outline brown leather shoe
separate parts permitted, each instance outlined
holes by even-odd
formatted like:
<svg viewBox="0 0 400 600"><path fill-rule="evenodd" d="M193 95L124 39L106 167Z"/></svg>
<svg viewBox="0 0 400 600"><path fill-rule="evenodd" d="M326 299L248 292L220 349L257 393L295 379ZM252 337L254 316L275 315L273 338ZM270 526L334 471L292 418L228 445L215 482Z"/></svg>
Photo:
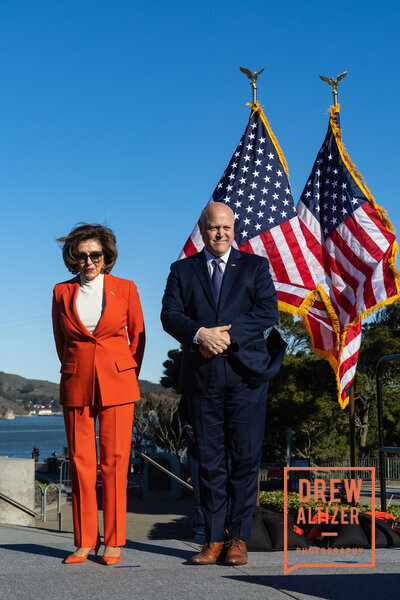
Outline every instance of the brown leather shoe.
<svg viewBox="0 0 400 600"><path fill-rule="evenodd" d="M204 565L211 564L215 563L222 551L224 547L224 542L208 542L203 545L201 552L197 555L193 556L190 561L190 564L197 565Z"/></svg>
<svg viewBox="0 0 400 600"><path fill-rule="evenodd" d="M246 543L245 541L233 538L231 539L224 563L226 565L242 565L247 564L248 560Z"/></svg>

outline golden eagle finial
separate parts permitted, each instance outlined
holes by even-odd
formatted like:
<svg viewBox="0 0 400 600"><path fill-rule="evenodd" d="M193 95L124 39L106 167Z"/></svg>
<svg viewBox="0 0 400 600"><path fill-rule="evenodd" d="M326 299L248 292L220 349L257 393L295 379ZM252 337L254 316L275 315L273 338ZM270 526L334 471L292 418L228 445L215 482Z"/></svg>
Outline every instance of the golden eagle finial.
<svg viewBox="0 0 400 600"><path fill-rule="evenodd" d="M242 73L243 73L249 78L251 82L250 84L252 88L252 104L255 104L257 101L257 89L256 82L258 77L264 70L264 68L263 68L257 72L256 70L253 74L253 72L247 68L239 67Z"/></svg>
<svg viewBox="0 0 400 600"><path fill-rule="evenodd" d="M347 75L347 71L345 71L338 75L336 79L332 78L328 78L320 75L320 79L326 82L332 87L333 91L332 90L334 103L335 107L338 103L338 97L337 88L340 81Z"/></svg>

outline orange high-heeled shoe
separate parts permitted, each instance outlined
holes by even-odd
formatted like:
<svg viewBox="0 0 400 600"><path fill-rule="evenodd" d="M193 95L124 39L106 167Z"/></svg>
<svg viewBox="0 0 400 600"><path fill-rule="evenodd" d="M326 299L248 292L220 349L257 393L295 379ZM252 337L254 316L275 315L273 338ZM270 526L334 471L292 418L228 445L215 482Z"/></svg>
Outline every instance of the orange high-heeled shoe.
<svg viewBox="0 0 400 600"><path fill-rule="evenodd" d="M103 556L101 558L100 562L103 564L108 566L117 564L120 562L121 558L121 547L119 556L104 556L104 553Z"/></svg>
<svg viewBox="0 0 400 600"><path fill-rule="evenodd" d="M81 563L85 562L89 554L94 550L95 552L95 559L97 559L98 552L101 544L100 537L100 535L98 538L95 546L92 546L86 554L82 556L78 556L75 554L71 554L65 559L64 563L69 564L74 564Z"/></svg>

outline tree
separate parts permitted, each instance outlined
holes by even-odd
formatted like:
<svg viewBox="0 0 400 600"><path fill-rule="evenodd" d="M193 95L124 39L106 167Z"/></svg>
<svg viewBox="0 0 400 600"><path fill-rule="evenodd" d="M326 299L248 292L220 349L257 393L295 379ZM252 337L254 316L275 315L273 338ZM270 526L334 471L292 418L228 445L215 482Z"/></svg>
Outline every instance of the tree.
<svg viewBox="0 0 400 600"><path fill-rule="evenodd" d="M149 430L150 426L150 421L148 415L148 407L146 404L146 392L141 395L141 399L135 403L134 413L133 428L132 434L133 438L133 446L138 450L144 452L147 443L152 443Z"/></svg>
<svg viewBox="0 0 400 600"><path fill-rule="evenodd" d="M178 395L170 392L145 392L135 406L134 425L134 443L137 448L142 448L144 444L152 444L165 451L175 454L181 464L186 452L186 447L184 441L184 437L180 423L178 412L178 406L180 398Z"/></svg>
<svg viewBox="0 0 400 600"><path fill-rule="evenodd" d="M363 335L356 377L355 390L356 424L361 456L377 452L378 443L376 393L376 368L379 358L385 355L396 354L400 353L400 305L395 303L385 307L363 326ZM400 429L400 365L398 361L385 364L382 374L382 378L384 394L383 409L385 428L385 445L398 445Z"/></svg>
<svg viewBox="0 0 400 600"><path fill-rule="evenodd" d="M342 411L338 406L335 380L331 368L326 360L310 352L299 322L290 315L281 315L279 328L291 342L281 370L271 383L267 413L267 434L264 446L264 458L271 460L276 449L284 455L286 442L285 430L288 426L296 431L296 441L293 449L295 455L308 457L312 460L349 456L348 439L349 432L348 409ZM378 445L375 372L378 359L383 355L400 353L400 304L391 304L384 308L363 326L363 335L355 382L356 424L358 455L365 456L376 453ZM383 371L384 399L385 444L398 445L400 437L400 362L386 364Z"/></svg>
<svg viewBox="0 0 400 600"><path fill-rule="evenodd" d="M306 457L315 460L329 456L342 456L346 449L347 442L346 415L338 406L334 374L328 362L312 352L309 336L301 320L288 313L281 312L278 328L288 344L288 350L281 370L271 382L267 406L266 433L263 451L263 461L276 460L276 451L284 456L286 445L286 429L290 426L296 433L296 441L293 447L293 453L300 457ZM164 376L159 383L176 390L183 351L176 349L168 351L168 360L164 362Z"/></svg>
<svg viewBox="0 0 400 600"><path fill-rule="evenodd" d="M309 336L303 322L299 319L295 319L291 313L279 312L279 323L277 328L288 345L287 354L292 354L299 355L300 352L305 353L311 353L311 344Z"/></svg>
<svg viewBox="0 0 400 600"><path fill-rule="evenodd" d="M314 463L323 458L343 456L347 448L347 413L340 410L337 401L336 384L333 372L328 362L317 355L300 350L295 354L288 353L279 372L270 383L267 410L266 433L263 451L263 461L269 462L275 460L277 451L284 457L286 446L286 431L288 427L296 432L296 440L292 447L292 455L304 458L310 458Z"/></svg>
<svg viewBox="0 0 400 600"><path fill-rule="evenodd" d="M286 429L290 426L296 433L296 440L292 447L292 455L309 459L317 463L321 459L349 456L349 432L348 409L341 410L338 404L335 376L327 360L312 352L309 336L302 322L289 313L280 313L279 330L288 343L288 349L281 369L270 383L267 407L266 432L263 450L263 461L275 461L277 453L284 457L286 446ZM358 455L365 456L376 452L378 445L375 372L377 361L381 356L400 352L400 304L391 304L384 308L363 326L363 335L355 382L356 428L357 433ZM383 372L384 398L385 442L389 445L398 445L400 436L400 362L387 364ZM182 354L181 350L170 350L164 365L164 376L160 383L176 390Z"/></svg>
<svg viewBox="0 0 400 600"><path fill-rule="evenodd" d="M164 371L164 376L160 380L160 382L163 387L172 389L176 392L177 390L182 357L182 349L173 349L168 352L168 359L163 363Z"/></svg>
<svg viewBox="0 0 400 600"><path fill-rule="evenodd" d="M290 427L295 433L295 440L292 446L292 455L316 461L325 456L326 450L334 448L337 453L341 452L346 443L346 439L342 418L337 409L335 379L328 362L312 352L309 336L302 322L289 313L281 313L278 328L288 344L287 352L281 369L270 383L267 411L266 433L263 451L263 461L277 460L277 455L284 458L286 449L286 430Z"/></svg>

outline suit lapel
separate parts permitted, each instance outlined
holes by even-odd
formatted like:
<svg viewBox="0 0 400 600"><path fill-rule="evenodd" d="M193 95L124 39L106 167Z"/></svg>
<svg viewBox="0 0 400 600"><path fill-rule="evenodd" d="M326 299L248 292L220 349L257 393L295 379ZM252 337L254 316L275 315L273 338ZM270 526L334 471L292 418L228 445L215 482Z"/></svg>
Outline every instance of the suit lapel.
<svg viewBox="0 0 400 600"><path fill-rule="evenodd" d="M76 307L76 301L80 286L79 276L77 277L68 284L68 290L63 293L63 298L66 314L75 327L85 334L90 337L96 336L101 332L104 327L104 322L107 312L110 308L109 295L114 293L111 289L112 284L110 280L110 275L105 274L104 279L104 296L105 304L103 312L99 321L92 335L84 325L79 317Z"/></svg>
<svg viewBox="0 0 400 600"><path fill-rule="evenodd" d="M191 264L194 270L202 285L204 292L212 307L216 309L215 301L211 283L211 279L208 271L206 258L205 257L204 250L192 257Z"/></svg>
<svg viewBox="0 0 400 600"><path fill-rule="evenodd" d="M222 308L225 302L228 298L232 288L232 286L238 274L241 267L242 259L240 252L233 248L232 248L227 262L221 287L219 302L219 307Z"/></svg>
<svg viewBox="0 0 400 600"><path fill-rule="evenodd" d="M241 267L242 259L241 253L232 247L225 270L220 293L219 303L219 307L222 307L224 303L229 296L233 284L238 274ZM191 264L200 280L206 295L212 307L216 310L217 308L215 303L213 290L205 256L204 251L201 252L193 256Z"/></svg>
<svg viewBox="0 0 400 600"><path fill-rule="evenodd" d="M81 321L78 315L76 308L76 301L80 286L79 276L78 276L69 283L66 291L64 291L62 295L66 314L69 319L76 328L83 333L89 336L92 336Z"/></svg>

